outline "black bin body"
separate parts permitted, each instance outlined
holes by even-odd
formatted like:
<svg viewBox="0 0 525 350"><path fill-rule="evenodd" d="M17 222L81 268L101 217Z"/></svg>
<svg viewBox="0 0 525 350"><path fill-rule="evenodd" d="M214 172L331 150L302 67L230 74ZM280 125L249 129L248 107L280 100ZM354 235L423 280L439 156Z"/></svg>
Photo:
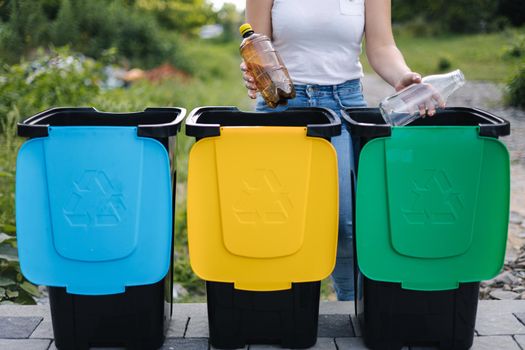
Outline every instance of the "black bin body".
<svg viewBox="0 0 525 350"><path fill-rule="evenodd" d="M209 328L209 341L215 348L226 349L242 348L248 344L277 344L286 348L308 348L316 344L317 337L320 291L320 281L297 283L292 283L292 288L287 290L261 292L240 290L235 289L233 283L206 281ZM207 137L220 136L220 126L306 126L308 136L319 137L327 139L340 134L341 125L333 112L319 108L290 108L284 112L268 113L256 113L242 112L234 107L204 107L190 115L186 123L186 134L194 137L198 140Z"/></svg>
<svg viewBox="0 0 525 350"><path fill-rule="evenodd" d="M404 345L435 346L441 349L467 350L472 346L473 342L479 291L479 282L460 283L458 289L439 291L421 291L402 289L401 284L371 280L360 272L357 258L356 245L354 244L355 287L356 293L355 311L361 326L365 343L372 350L400 350ZM510 134L510 125L507 121L480 110L460 107L441 110L433 117L417 119L407 126L414 125L442 125L465 126L480 125L480 136L496 138ZM391 126L386 123L377 108L358 108L344 110L343 121L349 128L352 138L355 162L354 167L356 174L351 178L355 179L359 169L358 159L362 148L370 140L391 135ZM353 209L355 218L355 191L353 191ZM354 224L354 238L356 233Z"/></svg>
<svg viewBox="0 0 525 350"><path fill-rule="evenodd" d="M172 316L173 290L173 237L174 233L172 228L172 245L169 270L163 279L156 283L126 288L125 293L106 295L79 295L67 293L64 287L48 287L55 345L58 349L83 350L92 347L124 347L128 349L156 349L161 347ZM173 208L175 208L175 190L176 176L175 151L176 135L180 130L185 111L178 108L148 108L142 112L126 113L112 113L100 112L92 108L54 108L29 118L18 125L18 136L31 138L47 136L47 126L136 126L138 136L156 139L167 149L170 159L170 171L171 175Z"/></svg>
<svg viewBox="0 0 525 350"><path fill-rule="evenodd" d="M210 342L214 347L228 349L241 348L248 344L278 344L286 348L307 348L313 346L316 342L319 310L320 282L294 283L291 289L282 291L262 292L236 290L231 283L206 282Z"/></svg>
<svg viewBox="0 0 525 350"><path fill-rule="evenodd" d="M168 294L172 289L171 269L164 279L154 284L132 287L128 287L125 293L111 295L93 296L78 295L66 293L65 288L49 287L49 295L55 344L58 349L88 349L92 347L124 347L128 349L157 349L161 347L171 318L172 306L172 296Z"/></svg>

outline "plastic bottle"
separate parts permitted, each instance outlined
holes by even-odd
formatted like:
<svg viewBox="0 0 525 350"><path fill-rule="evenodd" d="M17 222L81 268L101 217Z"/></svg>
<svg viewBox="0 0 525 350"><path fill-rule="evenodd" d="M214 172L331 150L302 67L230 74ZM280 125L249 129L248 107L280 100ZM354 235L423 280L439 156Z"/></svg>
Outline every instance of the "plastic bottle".
<svg viewBox="0 0 525 350"><path fill-rule="evenodd" d="M255 33L250 24L246 23L241 26L239 30L244 39L241 43L240 48L240 53L246 64L249 72L253 75L257 88L268 105L273 108L281 104L287 104L287 99L291 99L295 97L295 89L286 68L283 63L281 58L274 48L269 38L262 34Z"/></svg>
<svg viewBox="0 0 525 350"><path fill-rule="evenodd" d="M417 84L413 84L384 99L379 106L381 113L386 121L393 125L400 126L405 125L420 117L420 106L426 106L430 103L437 107L444 107L446 101L449 96L459 88L465 84L465 79L463 74L460 70L456 70L447 74L431 75L423 78L421 83Z"/></svg>

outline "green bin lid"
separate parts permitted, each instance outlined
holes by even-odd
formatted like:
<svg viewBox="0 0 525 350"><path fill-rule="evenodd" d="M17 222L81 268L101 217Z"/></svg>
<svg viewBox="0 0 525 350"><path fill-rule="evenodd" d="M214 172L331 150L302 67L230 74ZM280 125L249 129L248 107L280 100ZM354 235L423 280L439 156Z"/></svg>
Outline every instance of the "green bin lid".
<svg viewBox="0 0 525 350"><path fill-rule="evenodd" d="M391 136L372 140L363 147L360 155L356 199L356 240L359 267L368 278L381 281L401 283L403 288L417 290L441 290L457 288L460 282L474 282L494 277L500 271L504 259L508 225L510 185L510 169L508 152L505 146L495 138L479 137L479 128L475 126L413 126L409 127L393 127Z"/></svg>

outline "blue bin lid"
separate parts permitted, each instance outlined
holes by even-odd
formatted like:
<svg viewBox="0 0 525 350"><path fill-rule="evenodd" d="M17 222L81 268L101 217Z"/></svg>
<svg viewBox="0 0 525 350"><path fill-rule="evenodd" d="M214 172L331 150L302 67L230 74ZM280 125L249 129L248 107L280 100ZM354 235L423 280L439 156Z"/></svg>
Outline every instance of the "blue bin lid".
<svg viewBox="0 0 525 350"><path fill-rule="evenodd" d="M81 126L48 126L48 136L31 139L22 146L18 154L16 178L16 213L19 256L22 272L30 281L39 284L66 288L69 293L92 295L110 294L124 292L126 286L133 286L158 282L167 274L170 262L172 231L172 194L169 157L165 147L156 140L137 136L137 127Z"/></svg>

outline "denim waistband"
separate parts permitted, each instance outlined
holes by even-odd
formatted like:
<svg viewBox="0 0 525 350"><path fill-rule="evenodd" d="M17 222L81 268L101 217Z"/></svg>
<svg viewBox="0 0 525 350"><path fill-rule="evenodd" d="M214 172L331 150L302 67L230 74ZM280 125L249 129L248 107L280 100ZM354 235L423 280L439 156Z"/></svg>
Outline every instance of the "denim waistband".
<svg viewBox="0 0 525 350"><path fill-rule="evenodd" d="M354 79L350 80L344 82L340 84L332 85L304 84L294 84L295 88L297 92L336 92L339 90L346 89L351 90L360 91L361 87L361 79Z"/></svg>

